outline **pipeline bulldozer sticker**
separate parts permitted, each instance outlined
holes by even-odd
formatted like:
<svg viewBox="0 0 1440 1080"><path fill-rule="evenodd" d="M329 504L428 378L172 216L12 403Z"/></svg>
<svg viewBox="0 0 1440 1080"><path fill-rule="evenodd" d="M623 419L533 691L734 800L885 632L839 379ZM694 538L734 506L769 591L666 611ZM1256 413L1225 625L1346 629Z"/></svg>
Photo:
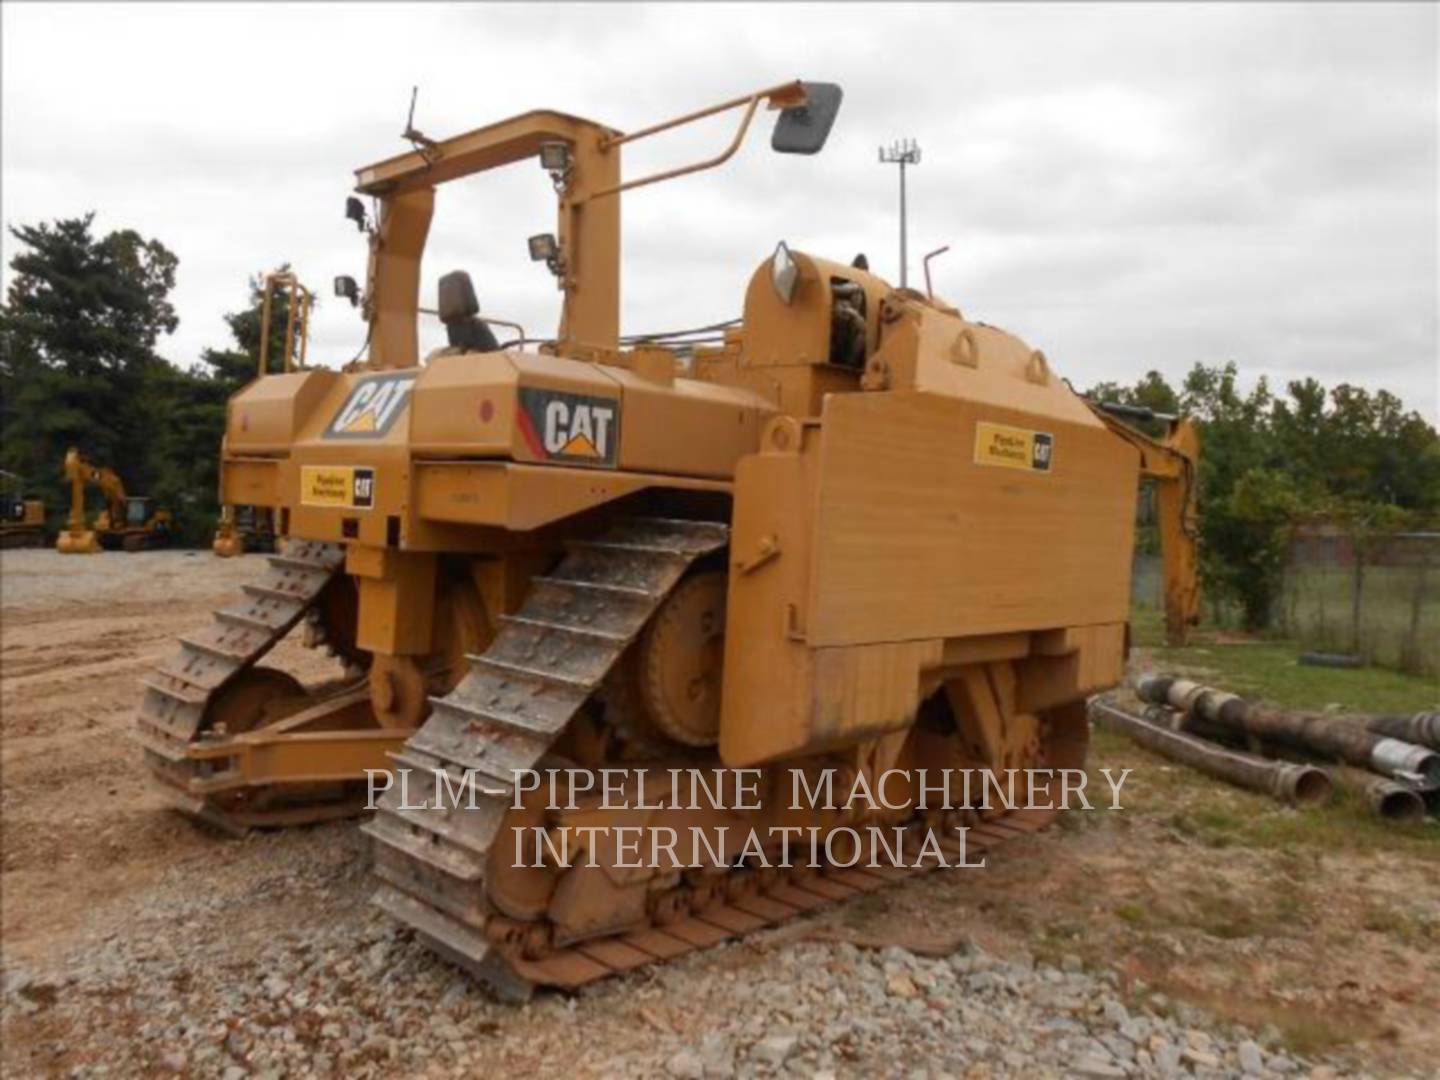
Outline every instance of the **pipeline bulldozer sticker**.
<svg viewBox="0 0 1440 1080"><path fill-rule="evenodd" d="M303 505L367 510L373 507L375 494L375 470L370 467L338 466L308 466L301 466L301 501Z"/></svg>
<svg viewBox="0 0 1440 1080"><path fill-rule="evenodd" d="M518 397L517 424L528 447L537 459L614 468L617 462L620 420L620 400L615 398L521 386Z"/></svg>
<svg viewBox="0 0 1440 1080"><path fill-rule="evenodd" d="M1047 433L982 421L977 423L974 461L978 464L1012 468L1036 472L1048 472L1052 466L1053 436Z"/></svg>
<svg viewBox="0 0 1440 1080"><path fill-rule="evenodd" d="M404 410L416 377L414 372L388 374L369 378L358 382L323 434L325 439L374 439L385 435Z"/></svg>

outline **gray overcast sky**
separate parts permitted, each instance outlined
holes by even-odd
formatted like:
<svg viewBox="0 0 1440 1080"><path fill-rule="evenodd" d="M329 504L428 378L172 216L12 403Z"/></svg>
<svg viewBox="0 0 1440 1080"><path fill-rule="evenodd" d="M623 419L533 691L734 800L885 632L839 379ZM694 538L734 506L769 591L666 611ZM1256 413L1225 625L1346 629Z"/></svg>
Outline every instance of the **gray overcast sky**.
<svg viewBox="0 0 1440 1080"><path fill-rule="evenodd" d="M1176 380L1196 361L1237 360L1250 380L1262 373L1278 385L1304 375L1391 389L1434 422L1437 412L1440 93L1436 5L889 7L831 4L776 6L78 6L5 4L3 18L3 218L10 225L98 210L98 228L135 227L178 253L180 328L161 351L183 365L228 340L221 315L244 304L246 275L290 260L318 291L338 272L363 277L364 245L341 211L357 166L398 152L411 85L421 85L416 126L440 138L536 107L554 107L629 129L793 76L842 83L847 96L829 146L816 159L773 156L761 131L726 168L634 193L625 202L625 331L675 328L737 315L749 273L777 242L846 260L863 249L881 274L897 279L895 168L877 164L876 146L898 135L918 138L925 158L912 177L912 275L922 252L948 242L952 251L936 263L936 288L967 314L1020 333L1078 385L1134 378L1154 366ZM527 163L443 189L425 265L427 302L439 273L462 266L473 274L485 312L553 329L557 298L547 272L526 261L524 237L553 227L553 195L538 165ZM729 140L731 119L627 149L626 172L683 161ZM346 304L329 299L316 317L311 358L338 365L359 348L364 329Z"/></svg>

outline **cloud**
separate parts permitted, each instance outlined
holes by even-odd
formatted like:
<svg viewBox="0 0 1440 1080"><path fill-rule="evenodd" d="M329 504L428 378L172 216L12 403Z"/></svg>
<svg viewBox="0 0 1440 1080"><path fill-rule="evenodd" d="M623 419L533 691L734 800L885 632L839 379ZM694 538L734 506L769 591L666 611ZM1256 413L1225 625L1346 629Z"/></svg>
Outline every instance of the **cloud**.
<svg viewBox="0 0 1440 1080"><path fill-rule="evenodd" d="M927 249L952 245L935 267L937 286L968 314L1019 332L1077 384L1134 378L1155 366L1177 381L1194 362L1235 359L1247 375L1385 386L1435 420L1439 326L1436 8L1430 5L876 6L848 5L526 5L3 6L3 217L11 225L98 210L101 228L133 227L165 241L182 259L175 298L183 324L163 349L179 363L227 340L222 314L243 304L248 275L288 260L317 288L337 273L363 274L364 246L341 212L357 166L398 152L412 85L420 85L416 125L441 137L542 105L632 127L799 75L843 83L847 98L830 144L819 158L775 158L758 132L725 169L636 192L625 201L624 324L628 331L712 321L737 314L750 273L779 240L845 261L863 249L881 273L897 278L895 169L875 162L875 147L901 135L919 139L925 158L910 175L912 281ZM525 257L524 237L551 227L554 199L537 167L528 163L442 190L425 271L427 292L446 269L470 269L485 309L547 333L558 314L554 283ZM629 176L712 153L730 139L733 116L625 148ZM358 349L364 329L345 304L330 300L316 314L312 356L340 364Z"/></svg>

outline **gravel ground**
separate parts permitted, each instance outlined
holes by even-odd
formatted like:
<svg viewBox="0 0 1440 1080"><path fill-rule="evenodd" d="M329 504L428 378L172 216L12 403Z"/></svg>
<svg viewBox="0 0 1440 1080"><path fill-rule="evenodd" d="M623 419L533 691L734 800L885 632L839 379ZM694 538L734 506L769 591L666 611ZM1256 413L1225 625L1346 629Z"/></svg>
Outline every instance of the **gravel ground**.
<svg viewBox="0 0 1440 1080"><path fill-rule="evenodd" d="M154 551L130 553L109 552L88 556L62 555L51 549L19 549L0 553L0 609L7 615L52 610L58 602L74 608L103 608L131 601L156 601L166 597L173 599L207 598L230 583L248 580L263 572L263 556L250 555L224 560L202 551Z"/></svg>
<svg viewBox="0 0 1440 1080"><path fill-rule="evenodd" d="M741 1077L798 1073L810 1076L1197 1076L1283 1076L1310 1071L1306 1063L1273 1049L1274 1033L1219 1032L1204 1014L1151 993L1124 1005L1113 972L1086 972L1074 956L1052 967L1021 956L1006 960L964 942L946 956L918 956L902 948L862 949L852 944L785 940L794 930L777 931L654 971L598 985L572 997L549 994L522 1008L500 1006L377 916L354 913L321 933L277 935L247 959L217 959L216 943L202 933L178 948L162 947L153 936L118 933L95 949L78 950L45 979L14 969L7 976L6 1004L13 1013L56 1030L54 1040L36 1042L27 1066L82 1075L371 1076L418 1073L440 1075L565 1061L565 1069L597 1075ZM198 899L169 914L192 928L224 926L223 906ZM331 867L274 880L273 887L302 900L325 888ZM134 1022L134 1037L117 1045L95 1027ZM78 1055L90 1063L67 1071L62 1064Z"/></svg>

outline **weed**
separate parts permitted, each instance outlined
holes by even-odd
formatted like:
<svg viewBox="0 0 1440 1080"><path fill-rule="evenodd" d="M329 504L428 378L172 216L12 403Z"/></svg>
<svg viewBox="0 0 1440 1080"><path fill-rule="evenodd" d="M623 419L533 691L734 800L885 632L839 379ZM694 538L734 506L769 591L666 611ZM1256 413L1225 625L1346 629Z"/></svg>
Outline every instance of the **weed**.
<svg viewBox="0 0 1440 1080"><path fill-rule="evenodd" d="M1118 905L1113 909L1116 916L1122 920L1133 925L1142 925L1148 922L1148 911L1141 905L1134 902L1126 902Z"/></svg>

